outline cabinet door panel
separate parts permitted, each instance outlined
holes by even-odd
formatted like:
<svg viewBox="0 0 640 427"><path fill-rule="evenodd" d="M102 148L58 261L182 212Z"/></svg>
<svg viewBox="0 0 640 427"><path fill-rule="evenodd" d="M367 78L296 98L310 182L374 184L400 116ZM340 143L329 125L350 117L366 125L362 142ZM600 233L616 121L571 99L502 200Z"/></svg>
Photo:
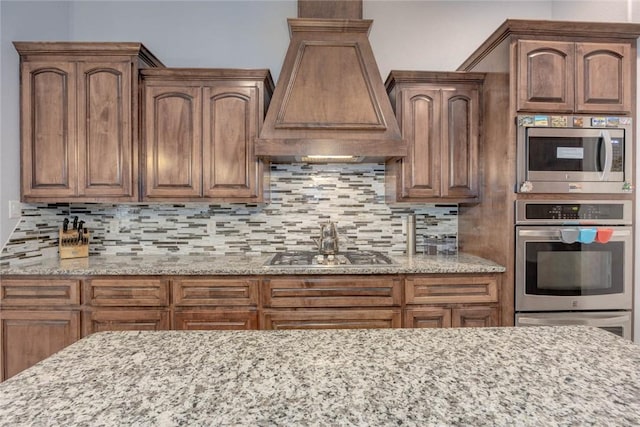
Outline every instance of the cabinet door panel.
<svg viewBox="0 0 640 427"><path fill-rule="evenodd" d="M411 278L409 277L405 279L405 297L407 304L470 303L489 303L498 301L498 279L494 276L459 275L461 276L432 276Z"/></svg>
<svg viewBox="0 0 640 427"><path fill-rule="evenodd" d="M76 311L17 311L5 310L0 312L0 335L2 339L2 350L0 354L0 366L2 366L2 381L35 364L80 339L80 314Z"/></svg>
<svg viewBox="0 0 640 427"><path fill-rule="evenodd" d="M119 196L124 197L133 196L133 170L131 115L131 72L129 62L117 63L102 63L84 62L78 64L78 141L78 172L79 192L81 196Z"/></svg>
<svg viewBox="0 0 640 427"><path fill-rule="evenodd" d="M262 313L261 328L269 330L284 329L341 329L384 328L399 328L401 324L401 314L400 309L376 309L364 310L345 309L341 310L267 310Z"/></svg>
<svg viewBox="0 0 640 427"><path fill-rule="evenodd" d="M144 330L170 330L169 311L167 310L111 309L97 309L93 311L82 312L83 336L98 332L111 331Z"/></svg>
<svg viewBox="0 0 640 427"><path fill-rule="evenodd" d="M425 308L406 309L404 315L404 328L444 328L451 327L452 322L451 315L451 309L444 307L423 307Z"/></svg>
<svg viewBox="0 0 640 427"><path fill-rule="evenodd" d="M256 330L258 327L258 320L257 311L245 310L187 310L183 311L176 311L174 314L174 328L178 330Z"/></svg>
<svg viewBox="0 0 640 427"><path fill-rule="evenodd" d="M89 279L84 282L84 286L83 299L85 303L94 306L167 306L169 302L168 280L164 279L124 279Z"/></svg>
<svg viewBox="0 0 640 427"><path fill-rule="evenodd" d="M258 287L261 281L256 278L177 278L172 281L173 296L173 302L175 306L246 306L258 304Z"/></svg>
<svg viewBox="0 0 640 427"><path fill-rule="evenodd" d="M204 88L203 121L203 176L204 196L214 198L258 198L258 184L262 170L261 163L254 157L254 141L257 136L258 110L257 87L230 86L222 85Z"/></svg>
<svg viewBox="0 0 640 427"><path fill-rule="evenodd" d="M328 277L299 276L295 277L271 278L264 280L263 305L267 307L337 307L392 306L401 304L401 280L398 278L381 276L369 278L342 276Z"/></svg>
<svg viewBox="0 0 640 427"><path fill-rule="evenodd" d="M525 41L518 41L518 111L544 111L571 112L574 107L574 83L575 58L573 42L538 41Z"/></svg>
<svg viewBox="0 0 640 427"><path fill-rule="evenodd" d="M401 162L402 178L400 183L402 196L410 198L431 197L436 197L440 195L440 146L441 94L439 90L420 89L422 90L406 90L403 94L402 105L404 117L402 123L402 136L412 141L408 156Z"/></svg>
<svg viewBox="0 0 640 427"><path fill-rule="evenodd" d="M487 327L498 326L499 322L499 315L498 308L494 307L464 307L460 308L452 308L452 327Z"/></svg>
<svg viewBox="0 0 640 427"><path fill-rule="evenodd" d="M597 43L576 43L576 77L577 81L576 112L606 112L627 113L631 111L631 49L629 44Z"/></svg>
<svg viewBox="0 0 640 427"><path fill-rule="evenodd" d="M144 117L146 170L145 177L145 197L151 198L158 197L201 197L201 180L202 150L201 132L202 118L201 89L196 87L151 86L145 88L145 108Z"/></svg>
<svg viewBox="0 0 640 427"><path fill-rule="evenodd" d="M18 307L35 306L42 307L80 305L80 284L79 280L69 280L65 279L61 280L35 279L0 279L0 304L4 307Z"/></svg>
<svg viewBox="0 0 640 427"><path fill-rule="evenodd" d="M22 194L25 201L40 197L65 197L74 196L77 191L76 148L76 93L75 64L60 62L24 63L21 72L22 187Z"/></svg>
<svg viewBox="0 0 640 427"><path fill-rule="evenodd" d="M453 91L443 91L443 103L442 120L444 128L442 135L443 144L442 161L443 172L442 196L456 198L470 198L478 196L478 173L477 169L478 155L479 123L477 123L479 115L479 95L476 89L457 89Z"/></svg>

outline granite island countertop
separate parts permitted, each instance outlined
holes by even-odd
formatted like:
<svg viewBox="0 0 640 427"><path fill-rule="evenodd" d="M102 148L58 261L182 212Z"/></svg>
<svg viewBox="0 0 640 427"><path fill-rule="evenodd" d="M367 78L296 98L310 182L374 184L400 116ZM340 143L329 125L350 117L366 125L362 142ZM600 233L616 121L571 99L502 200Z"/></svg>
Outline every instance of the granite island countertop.
<svg viewBox="0 0 640 427"><path fill-rule="evenodd" d="M0 384L0 426L32 425L137 425L141 426L210 425L467 425L479 426L640 425L640 346L599 329L583 326L565 327L335 330L108 332L93 334Z"/></svg>
<svg viewBox="0 0 640 427"><path fill-rule="evenodd" d="M274 254L258 255L226 255L214 256L178 255L155 256L151 255L139 256L90 256L86 258L69 259L47 258L25 261L0 268L0 275L277 275L300 274L420 274L443 273L497 273L506 271L504 267L489 260L472 255L461 253L457 255L443 256L435 256L417 255L413 256L391 255L394 265L368 266L344 266L340 265L315 267L273 266L264 265Z"/></svg>

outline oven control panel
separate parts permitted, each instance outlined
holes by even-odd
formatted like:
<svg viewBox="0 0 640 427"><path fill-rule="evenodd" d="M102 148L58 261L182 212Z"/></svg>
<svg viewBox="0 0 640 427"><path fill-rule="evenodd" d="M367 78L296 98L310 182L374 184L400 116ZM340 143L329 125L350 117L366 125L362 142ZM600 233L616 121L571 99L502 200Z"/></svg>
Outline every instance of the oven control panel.
<svg viewBox="0 0 640 427"><path fill-rule="evenodd" d="M602 224L630 224L632 216L631 201L591 201L587 202L547 201L528 201L516 201L516 223L525 224L579 223Z"/></svg>

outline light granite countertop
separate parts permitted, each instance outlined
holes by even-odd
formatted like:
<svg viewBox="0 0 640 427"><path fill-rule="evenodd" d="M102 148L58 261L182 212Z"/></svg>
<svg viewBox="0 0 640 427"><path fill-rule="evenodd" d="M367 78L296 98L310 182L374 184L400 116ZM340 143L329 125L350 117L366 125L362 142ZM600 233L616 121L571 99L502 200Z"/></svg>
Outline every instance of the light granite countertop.
<svg viewBox="0 0 640 427"><path fill-rule="evenodd" d="M404 274L457 273L497 273L506 271L504 267L493 262L476 256L461 253L457 255L443 256L391 256L395 264L386 266L346 266L294 267L290 266L282 267L266 266L267 261L274 255L266 255L176 256L140 256L136 257L114 256L93 256L82 258L61 260L57 258L36 259L0 268L0 275L272 275L295 274Z"/></svg>
<svg viewBox="0 0 640 427"><path fill-rule="evenodd" d="M107 332L91 335L0 384L0 426L36 425L59 426L128 425L144 426L205 425L301 425L540 426L573 425L623 426L640 425L640 346L599 329L585 326L554 327L343 330Z"/></svg>

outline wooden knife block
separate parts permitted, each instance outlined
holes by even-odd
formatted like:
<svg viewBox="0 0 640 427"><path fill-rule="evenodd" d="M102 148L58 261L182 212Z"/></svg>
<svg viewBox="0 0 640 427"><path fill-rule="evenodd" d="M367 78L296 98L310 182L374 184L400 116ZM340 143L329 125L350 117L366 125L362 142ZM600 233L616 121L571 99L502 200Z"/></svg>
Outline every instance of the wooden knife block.
<svg viewBox="0 0 640 427"><path fill-rule="evenodd" d="M83 242L78 242L77 238L78 234L77 230L66 231L66 232L61 229L59 231L59 249L60 259L78 258L89 257L89 232L83 234Z"/></svg>

